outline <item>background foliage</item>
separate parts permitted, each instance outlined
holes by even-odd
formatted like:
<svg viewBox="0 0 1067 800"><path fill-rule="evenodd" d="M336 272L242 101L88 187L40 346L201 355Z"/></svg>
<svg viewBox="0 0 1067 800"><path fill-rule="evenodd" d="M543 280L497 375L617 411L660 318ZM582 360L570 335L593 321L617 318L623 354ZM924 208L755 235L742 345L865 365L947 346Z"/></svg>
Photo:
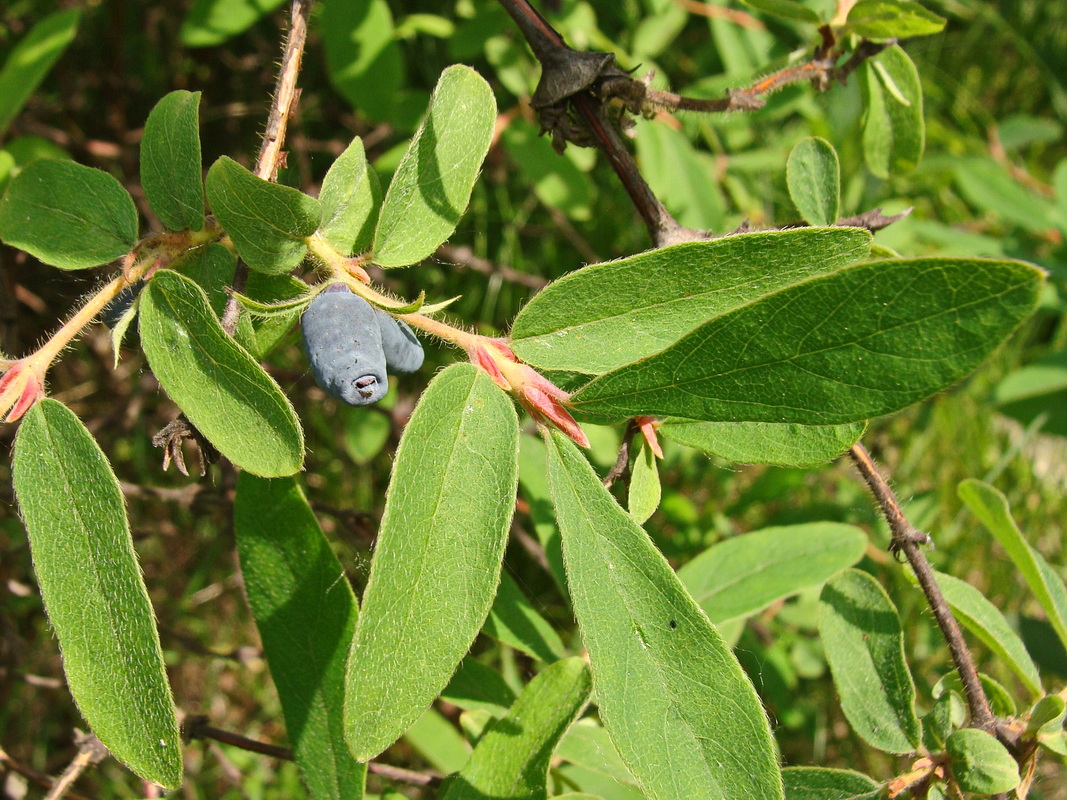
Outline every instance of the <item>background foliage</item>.
<svg viewBox="0 0 1067 800"><path fill-rule="evenodd" d="M907 42L924 85L927 151L915 170L883 181L864 165L859 81L818 96L803 84L779 91L756 113L639 121L634 141L644 175L681 223L720 230L798 220L786 189L788 154L804 136L822 136L837 148L843 178L842 215L915 206L911 216L877 235L877 242L913 254L1014 256L1041 264L1053 274L1040 311L976 376L952 391L873 427L865 440L888 467L915 523L935 533L934 565L973 584L1013 617L1044 675L1067 679L1067 658L1003 553L956 497L957 482L976 476L1003 490L1026 537L1055 565L1061 564L1067 505L1067 327L1064 323L1067 214L1067 14L1055 3L1035 2L926 3L950 21L943 33ZM538 286L579 266L645 250L648 238L608 165L592 151L569 147L561 159L537 131L528 103L538 69L511 22L493 2L328 3L317 8L301 79L303 94L288 140L289 161L279 180L314 195L331 163L358 134L384 185L396 167L445 65L469 63L492 83L500 112L499 129L467 214L435 265L383 277L401 296L462 297L451 310L486 334L501 331ZM283 719L235 573L230 472L215 469L201 482L162 472L149 439L175 411L132 348L113 372L107 335L101 326L52 371L51 383L102 442L122 482L179 709L266 741L282 740ZM272 87L284 10L249 19L248 29L226 31L204 14L210 3L105 2L84 8L77 35L21 115L1 120L6 151L21 164L39 153L70 157L110 172L133 192L144 221L159 229L139 190L137 145L144 120L158 99L174 88L200 92L204 164L226 154L247 165L254 161ZM826 520L858 524L876 532L862 567L876 574L909 625L903 635L923 708L945 669L944 645L920 612L924 602L885 553L882 524L847 462L810 470L739 466L668 445L660 470L663 500L645 527L676 568L732 534L776 525ZM625 68L657 69L656 82L687 94L712 96L751 80L808 41L810 27L759 15L740 2L720 6L659 0L600 3L547 2L551 19L575 46L613 50ZM341 407L314 386L294 335L269 366L305 421L308 455L304 478L310 499L355 584L362 590L398 433L434 369L455 359L444 347L428 346L427 368L402 380L381 407ZM816 594L774 603L739 631L738 653L771 713L785 763L854 767L888 779L901 765L861 744L844 721L815 632ZM0 523L0 727L5 751L45 772L69 762L72 728L81 721L62 684L58 658L33 581L25 535L10 496L2 496ZM100 276L25 268L26 255L0 248L0 350L28 351ZM294 766L215 745L187 749L188 797L294 797L301 791ZM443 719L429 716L391 752L391 763L450 771L464 746ZM513 536L504 571L571 638L577 634L552 580ZM14 0L0 10L0 54L9 51L56 4ZM533 671L531 656L484 636L474 650L517 690ZM92 797L132 797L140 791L133 776L110 761L84 784ZM532 536L540 524L536 469L525 469L517 527ZM594 427L592 459L603 472L614 462L620 431ZM1065 797L1054 763L1046 760L1034 796ZM1010 686L1016 678L979 646L981 667ZM363 46L356 60L335 36L355 29ZM11 485L2 459L0 493ZM0 429L6 448L14 430Z"/></svg>

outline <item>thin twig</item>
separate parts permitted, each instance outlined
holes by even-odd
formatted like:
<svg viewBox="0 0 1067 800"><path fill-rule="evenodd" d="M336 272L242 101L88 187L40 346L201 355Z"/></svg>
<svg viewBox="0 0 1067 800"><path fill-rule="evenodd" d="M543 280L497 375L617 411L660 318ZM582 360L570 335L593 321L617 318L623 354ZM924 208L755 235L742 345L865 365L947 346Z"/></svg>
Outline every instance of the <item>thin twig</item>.
<svg viewBox="0 0 1067 800"><path fill-rule="evenodd" d="M283 147L288 123L299 95L297 84L307 34L310 0L293 0L291 7L291 24L282 58L271 108L255 171L256 175L264 180L275 181L278 169L284 161ZM240 312L240 302L231 294L228 300L221 320L223 328L231 335L235 331ZM248 266L239 260L231 285L236 292L244 292L248 277Z"/></svg>
<svg viewBox="0 0 1067 800"><path fill-rule="evenodd" d="M495 264L476 255L470 247L465 245L458 246L445 244L439 247L435 254L436 258L462 266L480 274L488 276L498 276L505 281L521 285L533 289L541 289L550 282L541 276L522 272L507 266Z"/></svg>
<svg viewBox="0 0 1067 800"><path fill-rule="evenodd" d="M86 734L77 730L75 737L75 741L78 746L78 753L60 776L53 784L44 800L58 800L64 796L84 770L109 756L109 750L92 734Z"/></svg>
<svg viewBox="0 0 1067 800"><path fill-rule="evenodd" d="M51 789L55 782L51 777L17 761L0 747L0 765L8 771L16 773L40 786ZM69 800L89 800L86 796L68 790L65 797Z"/></svg>
<svg viewBox="0 0 1067 800"><path fill-rule="evenodd" d="M604 488L610 488L618 478L626 474L629 467L630 452L633 440L639 428L635 420L630 418L625 429L616 462L603 480Z"/></svg>
<svg viewBox="0 0 1067 800"><path fill-rule="evenodd" d="M971 654L963 638L957 622L935 579L933 570L922 549L923 545L930 543L930 537L913 526L905 515L894 493L875 465L869 453L862 443L856 443L849 452L852 459L871 491L890 528L891 534L890 551L903 554L911 566L932 610L935 619L946 641L961 681L973 725L991 732L995 730L996 720L982 686Z"/></svg>

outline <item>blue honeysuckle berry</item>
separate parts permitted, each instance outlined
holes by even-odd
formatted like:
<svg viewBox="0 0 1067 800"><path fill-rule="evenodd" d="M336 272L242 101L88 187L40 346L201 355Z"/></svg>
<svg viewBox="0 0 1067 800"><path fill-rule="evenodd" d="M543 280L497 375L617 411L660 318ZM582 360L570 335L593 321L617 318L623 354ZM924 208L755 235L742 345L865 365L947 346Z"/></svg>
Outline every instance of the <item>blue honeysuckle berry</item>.
<svg viewBox="0 0 1067 800"><path fill-rule="evenodd" d="M396 319L386 312L376 308L375 310L381 331L383 348L389 371L395 373L409 373L417 371L423 365L424 353L422 345L411 329L405 322Z"/></svg>
<svg viewBox="0 0 1067 800"><path fill-rule="evenodd" d="M114 329L120 320L131 307L143 288L143 283L139 282L122 289L104 308L101 315L101 321L110 329Z"/></svg>
<svg viewBox="0 0 1067 800"><path fill-rule="evenodd" d="M330 395L354 406L368 405L381 400L387 392L386 359L382 344L382 334L375 310L367 301L351 292L345 285L338 283L329 287L314 298L302 317L302 335L311 370L319 386Z"/></svg>

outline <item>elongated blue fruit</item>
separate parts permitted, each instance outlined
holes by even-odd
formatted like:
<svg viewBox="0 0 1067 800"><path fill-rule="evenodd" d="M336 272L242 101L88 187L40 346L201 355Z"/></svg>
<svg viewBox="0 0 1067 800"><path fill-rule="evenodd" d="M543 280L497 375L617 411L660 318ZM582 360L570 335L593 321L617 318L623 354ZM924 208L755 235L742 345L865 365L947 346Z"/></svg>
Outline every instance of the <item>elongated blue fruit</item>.
<svg viewBox="0 0 1067 800"><path fill-rule="evenodd" d="M104 308L101 315L101 321L110 329L114 329L120 320L131 307L143 288L143 282L124 287Z"/></svg>
<svg viewBox="0 0 1067 800"><path fill-rule="evenodd" d="M380 400L387 393L386 358L383 350L381 329L374 308L342 284L334 284L315 297L302 317L303 341L313 375L321 388L332 396L354 406L368 405Z"/></svg>
<svg viewBox="0 0 1067 800"><path fill-rule="evenodd" d="M386 312L375 308L382 336L382 344L389 371L395 373L408 373L416 371L421 367L424 359L423 347L411 329L405 322L396 319Z"/></svg>

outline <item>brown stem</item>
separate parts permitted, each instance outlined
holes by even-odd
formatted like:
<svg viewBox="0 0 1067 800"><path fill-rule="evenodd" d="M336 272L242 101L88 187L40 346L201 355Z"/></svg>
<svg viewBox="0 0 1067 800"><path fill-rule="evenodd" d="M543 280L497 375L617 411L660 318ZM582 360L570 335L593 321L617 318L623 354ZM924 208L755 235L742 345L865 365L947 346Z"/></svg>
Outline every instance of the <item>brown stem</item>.
<svg viewBox="0 0 1067 800"><path fill-rule="evenodd" d="M17 761L0 747L0 765L6 770L18 774L42 787L49 788L53 787L55 782L49 775L40 772ZM72 791L67 791L65 796L70 800L89 800L89 798Z"/></svg>
<svg viewBox="0 0 1067 800"><path fill-rule="evenodd" d="M53 784L44 800L58 800L68 793L73 784L85 769L101 761L109 755L108 749L92 734L87 734L77 731L75 741L78 746L78 753L60 776Z"/></svg>
<svg viewBox="0 0 1067 800"><path fill-rule="evenodd" d="M860 442L849 451L852 459L871 491L890 528L891 534L890 552L903 554L911 566L949 648L951 656L958 672L974 726L994 733L996 721L981 683L972 657L950 608L936 582L932 568L921 546L930 543L930 537L913 526L906 517L894 493L874 463L868 451Z"/></svg>
<svg viewBox="0 0 1067 800"><path fill-rule="evenodd" d="M291 24L282 58L271 108L255 171L256 176L272 182L276 179L277 171L284 161L283 147L288 124L299 95L297 84L307 32L310 0L293 0L291 7ZM240 312L240 303L232 294L227 302L221 321L224 328L231 336L235 331ZM248 266L239 260L231 285L236 292L244 292L248 276Z"/></svg>
<svg viewBox="0 0 1067 800"><path fill-rule="evenodd" d="M603 481L604 488L610 488L616 480L625 474L629 467L629 459L632 442L639 428L632 418L627 424L617 458L615 463Z"/></svg>

